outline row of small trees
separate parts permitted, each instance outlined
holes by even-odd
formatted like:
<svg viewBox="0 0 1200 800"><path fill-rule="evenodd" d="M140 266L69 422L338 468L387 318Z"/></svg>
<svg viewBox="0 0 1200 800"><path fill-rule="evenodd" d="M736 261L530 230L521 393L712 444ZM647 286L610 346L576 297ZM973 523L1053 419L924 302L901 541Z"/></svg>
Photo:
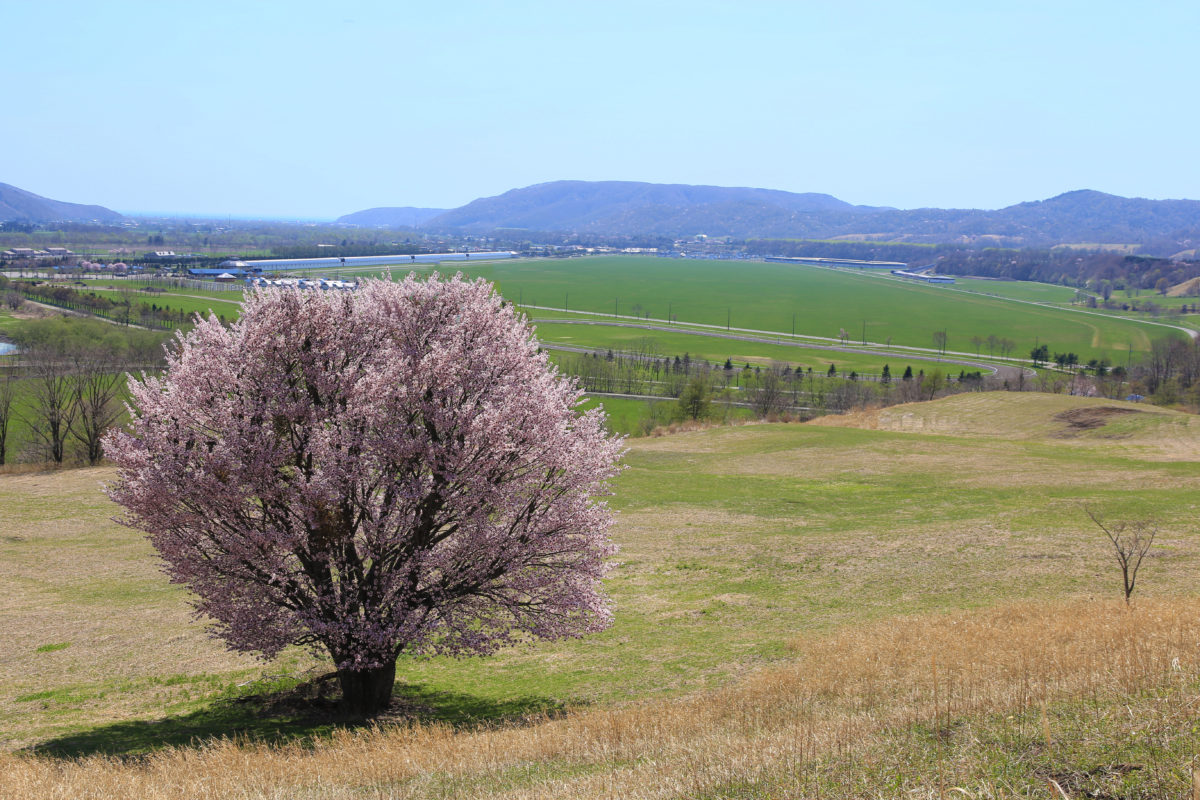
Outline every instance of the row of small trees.
<svg viewBox="0 0 1200 800"><path fill-rule="evenodd" d="M133 325L162 330L170 330L191 325L194 316L193 312L141 299L129 290L122 291L118 299L90 292L81 291L69 286L12 281L5 295L27 299L64 309L81 312L116 322L123 325Z"/></svg>
<svg viewBox="0 0 1200 800"><path fill-rule="evenodd" d="M28 460L62 464L74 455L94 466L103 459L102 437L124 415L125 373L138 368L155 368L161 360L161 337L139 331L123 332L93 320L60 318L26 322L15 334L19 354L0 360L0 465L14 461L14 454ZM13 444L23 442L24 453L13 453Z"/></svg>
<svg viewBox="0 0 1200 800"><path fill-rule="evenodd" d="M778 363L763 366L735 365L729 360L720 365L688 356L656 356L650 341L631 351L598 351L588 354L561 354L557 359L561 370L576 377L585 391L603 394L627 394L676 399L671 412L659 408L645 424L651 427L673 421L729 418L733 407L748 409L759 419L792 415L804 417L830 412L839 413L872 405L884 405L930 399L947 391L966 391L1005 387L993 380L986 380L980 372L945 373L939 369L914 371L910 364L894 376L889 364L877 375L838 372L832 363L827 371Z"/></svg>

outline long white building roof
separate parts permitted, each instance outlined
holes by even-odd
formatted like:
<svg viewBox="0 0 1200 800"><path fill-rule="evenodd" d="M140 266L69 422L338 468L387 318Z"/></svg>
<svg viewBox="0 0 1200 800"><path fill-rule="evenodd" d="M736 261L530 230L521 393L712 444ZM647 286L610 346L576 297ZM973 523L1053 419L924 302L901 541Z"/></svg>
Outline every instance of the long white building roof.
<svg viewBox="0 0 1200 800"><path fill-rule="evenodd" d="M269 271L307 269L325 269L345 267L421 263L434 263L446 261L478 261L516 258L517 254L511 251L491 251L485 252L417 254L406 254L374 256L323 257L299 259L234 260L221 262L221 267L235 267L251 271Z"/></svg>

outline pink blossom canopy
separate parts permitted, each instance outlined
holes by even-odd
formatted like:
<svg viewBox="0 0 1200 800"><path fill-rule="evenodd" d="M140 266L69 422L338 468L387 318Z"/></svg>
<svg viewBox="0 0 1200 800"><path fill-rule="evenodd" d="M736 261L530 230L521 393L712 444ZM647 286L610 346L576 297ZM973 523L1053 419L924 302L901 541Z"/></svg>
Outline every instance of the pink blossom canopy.
<svg viewBox="0 0 1200 800"><path fill-rule="evenodd" d="M601 501L620 455L621 442L604 431L601 411L576 412L581 392L549 364L523 320L483 281L410 277L401 282L369 281L354 293L269 289L248 296L241 320L226 328L212 316L178 339L163 376L131 380L131 430L110 434L104 448L120 469L109 495L126 509L125 523L145 531L165 560L171 578L195 592L197 610L217 620L216 632L236 649L272 655L291 643L327 648L341 670L378 668L402 653L483 654L511 641L579 635L607 627L612 615L598 583L614 550L607 536L611 513Z"/></svg>

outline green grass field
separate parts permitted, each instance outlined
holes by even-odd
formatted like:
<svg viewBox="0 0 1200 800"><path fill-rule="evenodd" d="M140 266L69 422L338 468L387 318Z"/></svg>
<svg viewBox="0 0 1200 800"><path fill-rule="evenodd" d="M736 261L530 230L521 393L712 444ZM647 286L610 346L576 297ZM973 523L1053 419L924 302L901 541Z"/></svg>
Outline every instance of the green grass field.
<svg viewBox="0 0 1200 800"><path fill-rule="evenodd" d="M687 354L714 362L723 362L728 358L738 364L762 365L780 363L823 371L832 363L841 372L879 373L886 363L895 370L910 362L918 369L924 362L906 358L902 349L894 357L795 347L765 342L750 342L707 335L721 332L682 327L674 331L648 330L602 324L580 326L579 321L595 320L602 323L612 321L602 315L578 315L540 309L528 309L527 313L534 319L539 337L547 342L591 348L618 350L651 346L656 353L667 356ZM137 301L153 303L176 310L182 308L187 314L206 313L209 308L231 320L238 312L237 299L242 292L208 292L197 290L171 288L161 293L134 292ZM88 283L87 291L116 300L123 296L119 290L112 288L114 281L94 281ZM858 340L851 340L847 343L854 347ZM571 320L566 325L556 319ZM193 294L213 299L201 299Z"/></svg>
<svg viewBox="0 0 1200 800"><path fill-rule="evenodd" d="M189 316L196 313L207 314L210 310L230 320L236 319L240 313L240 305L233 299L210 299L206 297L189 297L190 292L186 290L152 293L135 291L131 297L136 307L140 302L155 304L161 308L168 307L174 311L182 310ZM124 298L123 293L116 290L76 287L82 291L92 293L120 303Z"/></svg>
<svg viewBox="0 0 1200 800"><path fill-rule="evenodd" d="M926 362L913 360L906 362L902 351L888 357L849 352L802 348L780 344L741 341L685 332L653 330L605 325L562 324L549 321L535 321L539 341L589 348L649 352L664 356L688 355L720 364L729 358L736 366L785 363L794 368L798 366L824 372L832 362L839 372L879 373L886 363L895 371L903 372L903 365L911 362L915 369L926 366Z"/></svg>
<svg viewBox="0 0 1200 800"><path fill-rule="evenodd" d="M1195 315L1183 315L1103 308L1087 309L1073 302L1077 290L1068 287L1025 281L996 281L980 279L957 278L956 287L970 291L1007 298L1048 304L1067 309L1085 310L1090 313L1129 319L1151 324L1156 323L1193 329L1200 329L1200 322ZM1184 304L1190 307L1200 302L1200 298L1165 296L1149 290L1144 290L1134 293L1114 292L1111 299L1118 304L1146 303L1151 302L1164 311L1181 308Z"/></svg>
<svg viewBox="0 0 1200 800"><path fill-rule="evenodd" d="M11 336L13 330L19 325L19 321L6 306L0 309L0 333L5 333Z"/></svg>
<svg viewBox="0 0 1200 800"><path fill-rule="evenodd" d="M956 277L955 288L1012 299L1037 302L1069 305L1077 292L1073 288L1030 281L1011 281Z"/></svg>
<svg viewBox="0 0 1200 800"><path fill-rule="evenodd" d="M503 261L469 265L456 263L419 267L418 274L455 272L469 266L468 274L494 280L505 297L527 308L548 341L614 349L648 336L615 328L555 325L550 318L599 319L612 314L666 319L669 313L681 327L690 324L793 333L833 339L844 330L851 345L862 340L899 347L932 348L934 331L946 330L949 350L973 355L972 338L992 335L1016 341L1012 356L1024 357L1035 343L1048 343L1054 352L1075 352L1084 359L1105 358L1123 364L1128 351L1146 352L1153 338L1184 335L1170 325L1192 327L1186 319L1138 315L1130 320L1110 312L1081 313L1069 305L1074 289L1037 283L961 279L956 286L929 286L874 273L759 262L715 262L631 256L598 256L572 259ZM762 343L741 343L688 337L678 332L654 332L651 336L667 354L688 352L713 360L728 358L756 363L777 360L815 368L834 362L839 368L876 372L894 359L799 350ZM165 293L138 292L134 296L190 314L211 309L229 319L237 314L237 290L212 292L172 289ZM344 274L382 275L386 269L346 270ZM118 300L119 291L88 287L100 294ZM399 263L393 278L408 273L408 266ZM96 281L94 287L112 285L113 281Z"/></svg>
<svg viewBox="0 0 1200 800"><path fill-rule="evenodd" d="M950 349L969 353L971 337L1001 336L1016 340L1015 354L1025 354L1037 343L1049 343L1053 349L1115 360L1131 348L1136 352L1148 350L1151 339L1181 333L1141 322L1035 306L1000 297L988 297L871 273L772 263L660 259L636 256L599 256L586 258L500 262L474 266L464 272L495 281L504 295L518 304L605 314L645 315L662 320L671 315L681 322L791 333L794 315L796 333L835 338L845 328L851 340L861 340L864 329L869 341L930 348L934 331L946 330ZM466 265L442 264L441 272L454 272ZM1044 290L1022 286L1021 293L1036 293Z"/></svg>
<svg viewBox="0 0 1200 800"><path fill-rule="evenodd" d="M588 397L580 410L587 410L597 406L603 406L608 417L608 429L617 434L637 436L643 434L647 419L653 421L656 417L669 415L676 402L670 399L658 400L642 400L630 398L610 397Z"/></svg>
<svg viewBox="0 0 1200 800"><path fill-rule="evenodd" d="M514 648L488 658L403 661L398 692L433 717L461 722L541 709L677 695L725 684L757 666L788 659L795 638L909 614L1025 600L1119 596L1120 579L1107 544L1080 511L1080 502L1120 515L1155 514L1163 524L1156 556L1143 570L1139 592L1160 597L1192 592L1200 555L1192 518L1200 499L1200 428L1193 417L1168 411L1060 396L973 394L889 411L891 421L863 421L882 430L824 425L755 425L633 440L612 501L619 514L614 534L622 549L608 584L618 611L613 629L581 640ZM103 469L0 477L0 625L10 633L0 667L0 739L7 748L38 742L60 750L143 749L224 730L311 732L231 699L256 690L255 676L297 675L311 662L298 653L265 667L221 650L189 616L184 593L166 584L143 537L110 522L116 511L97 489L113 473ZM1117 406L1131 410L1095 428L1078 428L1064 412ZM1025 424L1032 433L1015 440L1004 431Z"/></svg>
<svg viewBox="0 0 1200 800"><path fill-rule="evenodd" d="M178 287L155 280L140 281L131 280L127 283L133 286L138 295L153 296L159 293L142 291L143 288L163 289L167 293L209 298L233 302L240 301L244 295L244 288L239 284L231 284L229 289L218 290L196 289L185 287ZM113 281L109 280L93 281L84 281L90 288L118 290L125 285L125 281Z"/></svg>

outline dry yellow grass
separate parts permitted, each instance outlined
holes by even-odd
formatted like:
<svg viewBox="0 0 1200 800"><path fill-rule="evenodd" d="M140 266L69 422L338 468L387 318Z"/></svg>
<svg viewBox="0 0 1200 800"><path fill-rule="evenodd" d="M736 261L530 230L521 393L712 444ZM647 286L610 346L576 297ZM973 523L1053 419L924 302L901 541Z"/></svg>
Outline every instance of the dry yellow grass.
<svg viewBox="0 0 1200 800"><path fill-rule="evenodd" d="M1098 398L1089 398L1034 392L1011 393L1001 392L978 392L953 395L933 401L906 404L842 415L823 416L810 421L808 425L974 436L999 436L1008 439L1028 439L1059 436L1071 426L1056 416L1064 412L1093 408L1117 408L1140 414L1155 415L1157 422L1171 421L1192 427L1185 421L1195 419L1190 415L1150 405Z"/></svg>
<svg viewBox="0 0 1200 800"><path fill-rule="evenodd" d="M1200 456L1200 418L1194 415L1150 405L1113 400L1031 392L1020 393L984 392L959 394L937 400L816 418L806 425L968 437L984 437L1009 441L1051 439L1075 446L1102 447L1110 451L1125 450L1153 460L1197 460Z"/></svg>
<svg viewBox="0 0 1200 800"><path fill-rule="evenodd" d="M0 797L87 800L105 798L223 798L580 798L663 798L691 796L773 772L797 776L794 796L801 796L805 764L878 746L898 727L922 722L937 726L957 716L1019 712L1068 698L1126 695L1145 689L1195 681L1200 674L1200 598L1140 601L1131 612L1119 603L1028 604L899 619L794 642L795 662L758 672L727 688L681 699L569 714L566 718L471 732L457 732L445 726L405 726L344 733L314 747L268 747L225 741L194 749L170 749L133 762L97 757L64 761L9 755L0 756ZM1042 719L1047 739L1054 736L1052 720Z"/></svg>
<svg viewBox="0 0 1200 800"><path fill-rule="evenodd" d="M203 624L192 619L183 592L168 585L149 544L140 533L123 527L110 520L119 510L99 490L115 473L107 468L9 474L0 479L0 653L0 717L10 719L36 715L38 705L18 698L41 691L79 688L92 697L72 712L70 724L100 724L154 713L189 686L160 684L125 693L122 702L103 698L120 681L146 682L150 676L230 674L237 670L262 670L263 666L249 657L233 654L205 634ZM29 730L0 725L0 747L27 745ZM38 653L37 647L65 645L62 649Z"/></svg>
<svg viewBox="0 0 1200 800"><path fill-rule="evenodd" d="M1193 278L1174 285L1169 288L1166 294L1170 297L1186 297L1195 296L1200 289L1200 278Z"/></svg>

